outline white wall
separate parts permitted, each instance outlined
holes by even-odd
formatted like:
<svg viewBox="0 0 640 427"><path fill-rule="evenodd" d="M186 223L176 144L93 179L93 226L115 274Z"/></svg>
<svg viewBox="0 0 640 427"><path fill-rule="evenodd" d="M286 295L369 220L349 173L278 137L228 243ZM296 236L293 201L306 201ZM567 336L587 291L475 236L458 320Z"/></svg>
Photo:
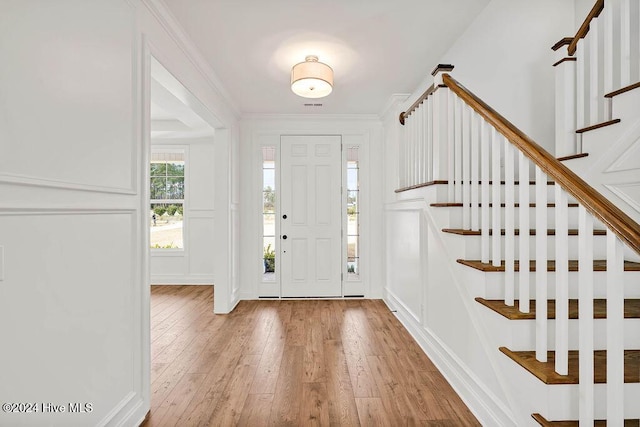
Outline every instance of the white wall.
<svg viewBox="0 0 640 427"><path fill-rule="evenodd" d="M215 186L214 137L203 138L161 139L152 140L152 147L156 148L167 147L184 149L186 154L186 184L185 211L183 227L183 238L184 246L183 250L174 250L156 249L151 251L151 284L212 284L214 279L214 260L215 256L214 245L215 217Z"/></svg>
<svg viewBox="0 0 640 427"><path fill-rule="evenodd" d="M241 257L242 262L240 280L243 285L241 289L242 298L249 299L259 297L259 286L262 276L262 217L261 194L262 189L261 174L262 161L261 144L279 145L280 135L342 135L343 145L354 144L362 144L361 173L361 248L362 252L361 267L361 282L357 289L362 289L366 297L380 298L382 290L382 234L376 231L382 229L382 203L381 194L378 190L382 185L381 124L377 116L258 116L243 120L241 128L241 156L243 160L241 167L241 209L240 218L243 226L241 236Z"/></svg>
<svg viewBox="0 0 640 427"><path fill-rule="evenodd" d="M233 128L236 114L212 81L185 40L153 4L135 0L55 1L2 1L0 13L0 124L0 245L4 253L0 276L1 366L0 402L92 403L91 413L62 413L12 414L0 411L0 425L138 425L149 409L149 333L148 183L148 116L150 56L151 52L193 93L197 93L216 126ZM216 208L229 210L228 193L223 197ZM220 311L227 310L231 301L222 297ZM221 291L229 284L223 276ZM228 152L232 138L225 139Z"/></svg>
<svg viewBox="0 0 640 427"><path fill-rule="evenodd" d="M575 6L575 16L574 31L566 36L574 36L577 31L584 21L595 4L595 0L574 0Z"/></svg>
<svg viewBox="0 0 640 427"><path fill-rule="evenodd" d="M554 109L555 91L554 70L552 66L556 61L551 47L560 39L575 34L574 23L574 2L570 0L493 0L454 44L442 57L440 62L455 65L452 76L550 152L554 153L554 126L555 120ZM412 103L432 82L428 78L407 102Z"/></svg>

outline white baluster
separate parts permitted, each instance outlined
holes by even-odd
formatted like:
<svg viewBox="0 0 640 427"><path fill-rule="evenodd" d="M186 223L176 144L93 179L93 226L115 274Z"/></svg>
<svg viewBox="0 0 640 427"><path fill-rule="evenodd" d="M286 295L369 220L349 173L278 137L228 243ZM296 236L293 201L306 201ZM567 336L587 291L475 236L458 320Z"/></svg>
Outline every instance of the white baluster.
<svg viewBox="0 0 640 427"><path fill-rule="evenodd" d="M556 157L561 157L577 153L576 141L577 137L575 133L576 129L576 61L564 61L556 66L556 71L555 83L556 131L555 135L556 141Z"/></svg>
<svg viewBox="0 0 640 427"><path fill-rule="evenodd" d="M505 185L504 189L505 193L505 248L504 252L505 256L505 304L509 306L514 306L515 278L515 225L515 210L514 201L515 197L514 174L514 146L504 138L504 177ZM520 205L520 209L527 209L528 207Z"/></svg>
<svg viewBox="0 0 640 427"><path fill-rule="evenodd" d="M425 142L427 146L425 153L424 161L426 166L425 171L424 183L433 181L433 94L427 99L426 104L424 121L425 125Z"/></svg>
<svg viewBox="0 0 640 427"><path fill-rule="evenodd" d="M501 143L504 141L502 135L497 132L495 128L492 128L491 140L492 152L491 158L492 166L492 210L492 265L497 267L501 265L501 228L500 224L501 216L501 202L500 198L501 182L500 164L501 156Z"/></svg>
<svg viewBox="0 0 640 427"><path fill-rule="evenodd" d="M411 119L407 118L405 122L405 132L406 136L405 140L404 165L404 176L405 186L409 187L410 183L410 174L409 165L411 141Z"/></svg>
<svg viewBox="0 0 640 427"><path fill-rule="evenodd" d="M621 62L620 66L621 74L621 87L627 86L634 82L631 81L631 59L632 55L631 48L632 45L631 40L632 35L631 30L632 11L631 2L637 3L638 0L620 0L620 15L621 19L620 32L620 38Z"/></svg>
<svg viewBox="0 0 640 427"><path fill-rule="evenodd" d="M432 129L433 151L433 180L450 180L450 172L448 168L449 163L448 158L449 153L448 146L449 142L448 135L448 110L449 90L445 88L440 88L433 94L432 109Z"/></svg>
<svg viewBox="0 0 640 427"><path fill-rule="evenodd" d="M462 181L463 225L463 229L467 230L471 229L471 173L470 157L471 133L471 119L470 108L465 104L461 104L462 120L461 126L462 138Z"/></svg>
<svg viewBox="0 0 640 427"><path fill-rule="evenodd" d="M640 81L640 2L631 2L631 9L632 16L631 21L631 28L632 44L631 42L632 67L631 80L636 82Z"/></svg>
<svg viewBox="0 0 640 427"><path fill-rule="evenodd" d="M448 91L447 110L447 130L448 164L448 199L450 203L455 203L455 179L456 175L455 164L455 104L456 96L452 91Z"/></svg>
<svg viewBox="0 0 640 427"><path fill-rule="evenodd" d="M586 122L585 107L586 103L585 86L586 75L585 74L585 67L586 65L584 43L578 43L576 53L576 121L576 127L579 129L586 127ZM581 147L578 147L578 152L581 152Z"/></svg>
<svg viewBox="0 0 640 427"><path fill-rule="evenodd" d="M607 229L607 356L607 425L622 426L624 421L624 273L623 242L612 232Z"/></svg>
<svg viewBox="0 0 640 427"><path fill-rule="evenodd" d="M603 44L599 28L599 22L598 18L594 18L591 22L590 26L590 30L588 34L589 60L589 120L591 124L596 124L602 122L604 118L604 93L602 89L601 80L604 76L600 69L604 67L601 55L601 48Z"/></svg>
<svg viewBox="0 0 640 427"><path fill-rule="evenodd" d="M621 32L621 38L626 38L627 42L621 43L623 59L622 67L628 66L628 79L630 84L640 81L640 3L636 0L623 0L621 6L622 21ZM628 55L625 60L624 54Z"/></svg>
<svg viewBox="0 0 640 427"><path fill-rule="evenodd" d="M424 123L423 119L424 113L424 103L421 103L416 113L416 119L417 123L416 130L416 157L415 161L416 165L416 170L415 174L416 178L416 184L420 184L426 182L423 180L424 170L424 139L423 135L424 131L423 127Z"/></svg>
<svg viewBox="0 0 640 427"><path fill-rule="evenodd" d="M454 141L455 149L454 147L455 167L455 193L454 197L456 202L462 202L462 187L463 165L462 138L462 131L463 117L462 113L463 107L463 101L457 97L455 99L455 118Z"/></svg>
<svg viewBox="0 0 640 427"><path fill-rule="evenodd" d="M414 111L411 117L411 149L409 158L410 166L410 185L416 185L416 166L417 159L416 155L417 145L417 128L416 111Z"/></svg>
<svg viewBox="0 0 640 427"><path fill-rule="evenodd" d="M410 180L410 154L411 150L412 128L412 122L410 117L405 120L406 136L405 140L404 167L405 184L407 187L411 185Z"/></svg>
<svg viewBox="0 0 640 427"><path fill-rule="evenodd" d="M594 359L594 324L593 301L594 297L593 254L594 243L593 238L593 219L583 206L579 206L579 228L578 232L579 260L578 286L579 298L579 370L579 421L581 425L593 425L594 417L594 373L592 368Z"/></svg>
<svg viewBox="0 0 640 427"><path fill-rule="evenodd" d="M480 188L479 183L480 175L479 171L480 135L479 136L480 128L480 116L472 110L471 113L471 182L470 186L471 196L471 229L475 231L480 230L479 205Z"/></svg>
<svg viewBox="0 0 640 427"><path fill-rule="evenodd" d="M405 162L405 154L407 143L407 134L406 117L405 120L405 124L400 130L399 140L398 161L398 183L400 188L406 187Z"/></svg>
<svg viewBox="0 0 640 427"><path fill-rule="evenodd" d="M416 143L414 151L415 156L414 163L415 164L414 177L415 184L419 184L422 182L420 178L421 174L422 162L422 119L421 121L423 107L421 103L415 112L416 125L415 132L415 137Z"/></svg>
<svg viewBox="0 0 640 427"><path fill-rule="evenodd" d="M536 360L543 362L547 362L547 237L546 233L547 227L547 178L543 171L536 165L536 185L535 209L536 219L536 298Z"/></svg>
<svg viewBox="0 0 640 427"><path fill-rule="evenodd" d="M414 111L411 115L411 151L409 155L409 167L411 172L409 178L409 185L416 185L417 183L416 175L418 158L417 154L418 148L418 128L417 111Z"/></svg>
<svg viewBox="0 0 640 427"><path fill-rule="evenodd" d="M481 220L482 224L481 239L481 259L483 263L489 263L490 257L490 206L489 208L490 200L490 154L492 146L491 141L491 130L489 124L481 118L481 141L480 141L481 165L480 169L481 173Z"/></svg>
<svg viewBox="0 0 640 427"><path fill-rule="evenodd" d="M605 21L604 30L604 72L605 76L604 81L606 93L619 89L621 84L620 77L620 26L620 0L606 0L604 9L600 16Z"/></svg>
<svg viewBox="0 0 640 427"><path fill-rule="evenodd" d="M583 46L582 55L584 58L584 110L585 110L584 114L585 126L596 124L592 120L591 114L593 110L592 105L593 94L592 81L592 54L593 50L592 45L597 44L592 38L587 36L578 44ZM579 109L581 104L578 104Z"/></svg>
<svg viewBox="0 0 640 427"><path fill-rule="evenodd" d="M589 104L589 124L595 124L600 122L598 107L599 101L597 96L601 93L598 89L598 68L600 65L600 59L598 56L598 18L593 18L589 27L589 33L585 39L589 53L589 96L588 100Z"/></svg>
<svg viewBox="0 0 640 427"><path fill-rule="evenodd" d="M568 251L568 219L567 194L560 185L555 184L555 227L556 231L555 240L556 243L555 248L556 253L555 258L556 319L555 323L556 327L555 360L555 371L562 375L568 375L568 342L569 338L568 327L568 288L569 274Z"/></svg>
<svg viewBox="0 0 640 427"><path fill-rule="evenodd" d="M529 193L530 189L529 178L529 162L526 156L520 151L518 155L519 161L519 202L520 206L519 213L519 270L518 278L519 286L519 310L524 313L530 313L530 251L529 247L530 237ZM545 235L547 230L544 230Z"/></svg>

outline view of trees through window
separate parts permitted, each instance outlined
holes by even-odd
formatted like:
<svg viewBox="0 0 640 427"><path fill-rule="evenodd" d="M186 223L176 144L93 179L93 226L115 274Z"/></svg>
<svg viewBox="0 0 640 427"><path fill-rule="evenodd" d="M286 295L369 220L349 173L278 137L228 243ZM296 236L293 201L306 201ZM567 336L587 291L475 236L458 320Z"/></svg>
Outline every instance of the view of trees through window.
<svg viewBox="0 0 640 427"><path fill-rule="evenodd" d="M164 151L152 152L150 167L150 247L156 249L184 249L183 228L185 183L185 163L183 150Z"/></svg>

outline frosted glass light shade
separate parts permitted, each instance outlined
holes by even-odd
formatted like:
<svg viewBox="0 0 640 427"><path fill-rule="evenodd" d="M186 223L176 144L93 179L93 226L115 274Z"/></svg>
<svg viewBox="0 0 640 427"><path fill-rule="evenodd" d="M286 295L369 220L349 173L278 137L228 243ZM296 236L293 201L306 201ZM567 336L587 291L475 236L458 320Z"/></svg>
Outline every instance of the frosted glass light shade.
<svg viewBox="0 0 640 427"><path fill-rule="evenodd" d="M304 62L296 64L292 69L291 76L291 88L294 93L302 97L309 98L319 98L327 96L332 92L333 84L333 70L327 65L318 61L317 56L307 56Z"/></svg>

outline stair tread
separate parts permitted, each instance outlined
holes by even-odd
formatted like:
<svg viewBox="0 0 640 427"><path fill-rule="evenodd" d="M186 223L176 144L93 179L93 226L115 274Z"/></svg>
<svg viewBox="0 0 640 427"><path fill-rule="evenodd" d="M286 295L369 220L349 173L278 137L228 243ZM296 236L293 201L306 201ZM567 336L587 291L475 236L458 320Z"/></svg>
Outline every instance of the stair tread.
<svg viewBox="0 0 640 427"><path fill-rule="evenodd" d="M431 203L430 206L433 207L462 207L464 203ZM568 207L579 207L579 203L568 203ZM552 208L557 205L554 203L548 203L546 207ZM537 207L535 203L530 203L528 207L533 208ZM521 204L515 202L514 207L519 207ZM505 208L505 203L501 203L500 206ZM482 207L482 203L478 203L478 207ZM489 207L493 207L493 203L489 203Z"/></svg>
<svg viewBox="0 0 640 427"><path fill-rule="evenodd" d="M536 413L531 415L541 426L546 427L578 427L580 423L576 420L552 421L547 420L541 415ZM640 419L626 419L624 422L624 427L640 427ZM607 423L606 420L596 420L594 423L594 427L606 427Z"/></svg>
<svg viewBox="0 0 640 427"><path fill-rule="evenodd" d="M530 300L530 313L525 313L519 311L518 306L519 302L517 299L514 306L510 306L506 305L504 300L489 300L479 297L474 299L479 303L510 320L530 320L535 319L536 300ZM640 299L624 299L624 317L628 319L640 319ZM606 319L606 299L594 299L594 306L593 310L595 319ZM569 299L569 319L578 319L578 299ZM547 319L555 319L555 300L547 300Z"/></svg>
<svg viewBox="0 0 640 427"><path fill-rule="evenodd" d="M473 230L457 229L446 228L441 231L448 233L466 236L481 236L481 231L477 230ZM594 230L593 234L595 235L602 236L606 235L606 230ZM568 235L573 236L578 235L578 229L568 229ZM556 235L556 230L554 229L547 229L547 235ZM530 235L536 235L536 229L530 229L529 232ZM520 235L520 229L515 229L515 235ZM501 229L501 235L505 235L505 229ZM493 231L491 228L489 231L489 235L493 235Z"/></svg>
<svg viewBox="0 0 640 427"><path fill-rule="evenodd" d="M556 158L559 161L564 161L569 160L586 157L590 154L586 153L580 153L578 154L570 155Z"/></svg>
<svg viewBox="0 0 640 427"><path fill-rule="evenodd" d="M615 119L603 122L593 125L582 128L575 131L575 132L579 134L602 128L608 126L622 122L621 121L621 119Z"/></svg>
<svg viewBox="0 0 640 427"><path fill-rule="evenodd" d="M579 351L570 349L568 358L569 362L569 366L568 375L559 375L554 371L555 357L555 351L547 351L547 362L540 362L536 360L535 351L512 351L505 347L500 347L499 350L539 379L546 384L579 384ZM624 383L640 383L640 350L624 350ZM600 384L606 383L606 350L594 350L594 382Z"/></svg>
<svg viewBox="0 0 640 427"><path fill-rule="evenodd" d="M400 188L396 189L394 193L399 193L411 190L437 185L448 185L448 180L433 180L435 181L430 181L422 183ZM547 185L553 185L556 183L553 181L547 181ZM537 183L534 181L529 181L529 185L534 185ZM514 181L514 185L520 185L519 181ZM502 180L499 184L503 185L506 183ZM489 184L492 185L494 181L489 181ZM481 181L478 181L478 185L482 183Z"/></svg>
<svg viewBox="0 0 640 427"><path fill-rule="evenodd" d="M640 88L640 81L635 83L627 86L612 92L605 94L605 98L612 98L616 96L627 92L636 89Z"/></svg>
<svg viewBox="0 0 640 427"><path fill-rule="evenodd" d="M505 262L503 259L499 267L494 266L490 263L484 263L479 260L468 260L458 259L457 262L475 269L486 272L501 272L505 271ZM640 263L631 261L624 261L624 271L640 271ZM593 267L594 271L606 271L606 260L593 260ZM569 271L578 271L578 260L569 260ZM555 271L555 260L549 260L547 264L547 271ZM536 272L536 260L530 260L530 272ZM519 271L519 261L516 260L514 267L515 271Z"/></svg>

